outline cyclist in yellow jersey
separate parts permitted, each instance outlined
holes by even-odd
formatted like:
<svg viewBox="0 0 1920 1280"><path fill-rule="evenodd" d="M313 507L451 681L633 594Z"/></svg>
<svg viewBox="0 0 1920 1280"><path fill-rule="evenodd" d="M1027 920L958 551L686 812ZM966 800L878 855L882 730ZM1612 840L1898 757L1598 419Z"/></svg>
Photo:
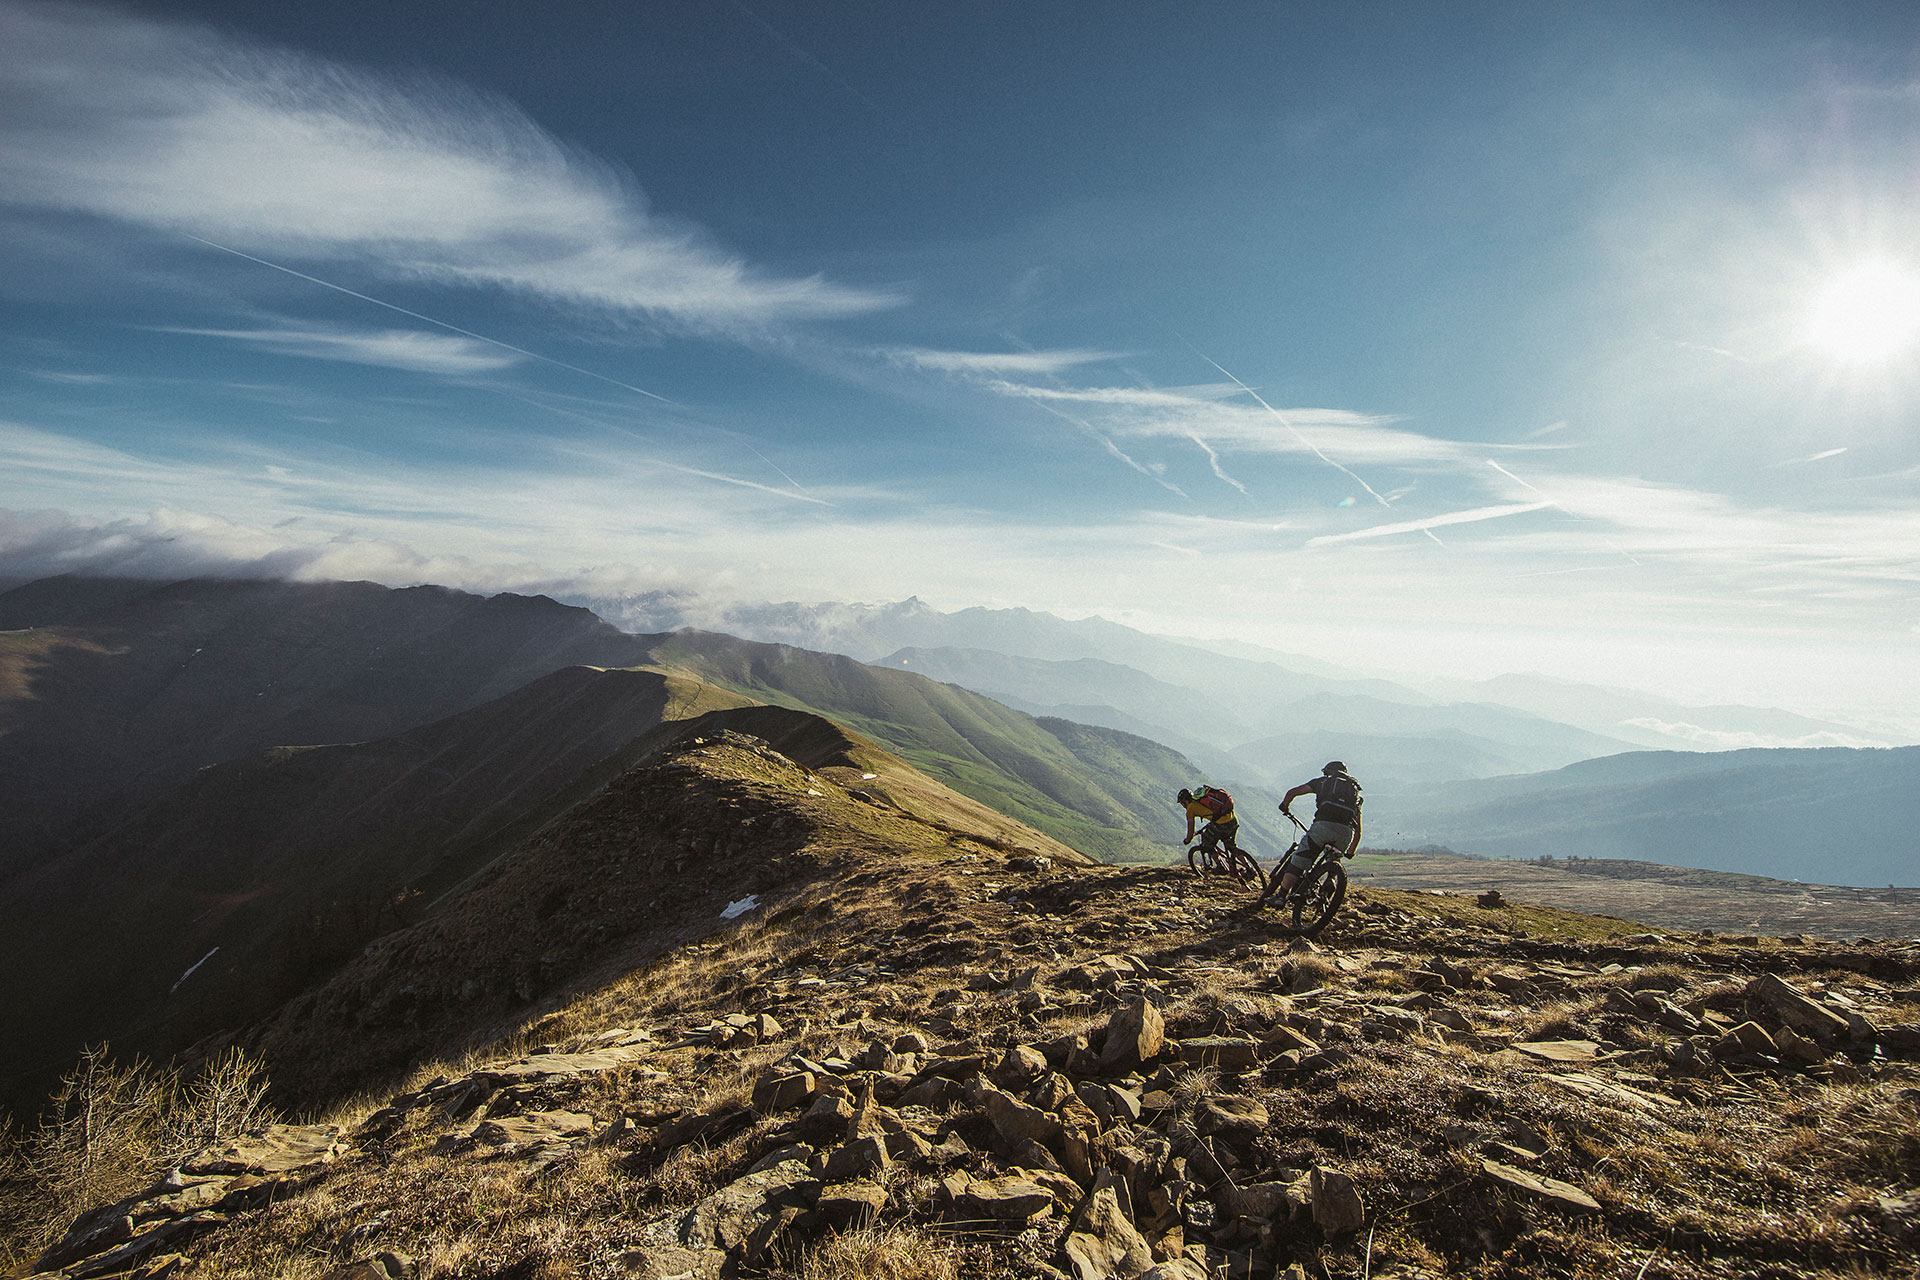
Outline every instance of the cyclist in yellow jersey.
<svg viewBox="0 0 1920 1280"><path fill-rule="evenodd" d="M1205 823L1198 831L1202 847L1212 853L1222 841L1230 851L1240 852L1236 840L1239 824L1230 795L1223 790L1204 785L1198 794L1183 787L1175 798L1183 807L1187 821L1183 844L1191 844L1195 837L1197 823Z"/></svg>

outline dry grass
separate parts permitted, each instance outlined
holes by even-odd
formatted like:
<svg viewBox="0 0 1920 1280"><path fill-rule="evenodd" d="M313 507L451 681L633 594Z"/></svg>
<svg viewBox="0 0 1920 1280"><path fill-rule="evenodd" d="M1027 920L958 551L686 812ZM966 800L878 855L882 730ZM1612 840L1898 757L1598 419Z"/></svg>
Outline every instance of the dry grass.
<svg viewBox="0 0 1920 1280"><path fill-rule="evenodd" d="M1587 1003L1579 1001L1560 1001L1541 1007L1525 1018L1519 1038L1527 1041L1591 1039L1594 1033L1588 1025L1580 1020L1582 1015L1588 1012Z"/></svg>
<svg viewBox="0 0 1920 1280"><path fill-rule="evenodd" d="M1679 964L1664 963L1645 967L1631 975L1626 985L1630 990L1639 991L1650 990L1671 992L1683 989L1691 984L1695 975Z"/></svg>
<svg viewBox="0 0 1920 1280"><path fill-rule="evenodd" d="M957 1280L981 1276L969 1253L951 1240L925 1228L902 1225L890 1225L830 1236L805 1256L797 1270L800 1280Z"/></svg>

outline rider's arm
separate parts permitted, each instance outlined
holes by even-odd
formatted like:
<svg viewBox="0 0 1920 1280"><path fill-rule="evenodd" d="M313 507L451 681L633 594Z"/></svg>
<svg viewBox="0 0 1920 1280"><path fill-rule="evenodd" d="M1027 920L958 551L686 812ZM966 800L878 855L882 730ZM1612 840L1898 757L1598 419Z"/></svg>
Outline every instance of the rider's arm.
<svg viewBox="0 0 1920 1280"><path fill-rule="evenodd" d="M1305 795L1313 794L1313 788L1308 784L1302 784L1291 789L1284 796L1280 806L1283 810L1287 809L1294 800Z"/></svg>

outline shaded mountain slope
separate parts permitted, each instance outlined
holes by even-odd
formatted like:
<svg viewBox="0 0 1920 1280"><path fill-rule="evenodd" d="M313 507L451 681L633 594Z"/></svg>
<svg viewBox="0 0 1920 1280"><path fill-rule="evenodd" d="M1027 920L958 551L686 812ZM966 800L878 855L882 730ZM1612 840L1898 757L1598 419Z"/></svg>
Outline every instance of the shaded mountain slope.
<svg viewBox="0 0 1920 1280"><path fill-rule="evenodd" d="M950 785L1096 855L1113 858L1163 858L1178 831L1167 798L1193 771L1162 764L1147 770L1158 781L1142 790L1136 767L1124 778L1108 778L1029 717L979 695L900 672L882 674L844 657L696 632L630 636L586 612L541 598L502 596L485 599L434 587L395 591L369 584L298 584L194 581L132 594L82 583L30 584L0 597L0 616L17 623L55 617L58 626L0 633L0 766L13 802L0 811L0 848L12 849L15 864L49 845L77 815L83 834L97 835L106 816L125 818L125 807L204 766L274 747L357 742L387 737L494 699L569 664L676 670L732 690L740 698L809 710L855 727ZM1164 761L1169 752L1143 743L1141 760Z"/></svg>
<svg viewBox="0 0 1920 1280"><path fill-rule="evenodd" d="M105 834L0 885L0 968L19 1027L0 1047L0 1077L11 1102L37 1096L44 1079L84 1044L108 1038L122 1048L164 1056L211 1032L255 1016L329 973L377 935L419 919L442 897L683 731L723 720L816 767L849 775L878 798L907 810L952 815L986 837L1042 846L1058 860L1081 856L903 765L874 744L808 713L758 705L712 686L652 671L568 668L477 709L389 739L354 745L277 750L205 770Z"/></svg>
<svg viewBox="0 0 1920 1280"><path fill-rule="evenodd" d="M184 777L195 769L275 746L340 743L385 737L489 701L559 668L576 664L621 666L640 660L645 644L584 611L540 599L506 595L484 598L433 586L393 590L368 583L292 583L192 580L127 594L115 584L30 584L0 597L0 612L14 627L0 642L0 665L16 671L0 688L0 767L12 802L0 809L0 847L21 847L111 799ZM40 618L58 619L47 642Z"/></svg>
<svg viewBox="0 0 1920 1280"><path fill-rule="evenodd" d="M1512 857L1571 856L1645 861L1842 885L1915 884L1915 841L1920 828L1920 747L1876 749L1752 749L1720 753L1635 752L1584 762L1550 773L1459 783L1421 793L1371 798L1369 831L1390 829L1466 852Z"/></svg>
<svg viewBox="0 0 1920 1280"><path fill-rule="evenodd" d="M560 821L488 869L476 883L427 919L383 938L244 1040L267 1059L285 1096L314 1104L363 1088L409 1067L426 1052L449 1052L477 1037L495 1036L536 1002L550 1003L624 973L723 926L730 901L787 895L855 864L917 859L928 854L1021 852L1072 864L1086 861L1072 851L948 791L875 748L810 715L771 708L749 708L662 726L667 739ZM767 729L767 740L738 730Z"/></svg>
<svg viewBox="0 0 1920 1280"><path fill-rule="evenodd" d="M570 667L478 709L387 739L356 745L279 749L208 768L101 836L0 883L0 968L20 1026L0 1050L0 1076L17 1083L20 1073L59 1063L85 1043L108 1037L125 1048L165 1053L284 1000L375 936L417 915L429 902L588 792L599 764L654 726L684 693L659 674Z"/></svg>

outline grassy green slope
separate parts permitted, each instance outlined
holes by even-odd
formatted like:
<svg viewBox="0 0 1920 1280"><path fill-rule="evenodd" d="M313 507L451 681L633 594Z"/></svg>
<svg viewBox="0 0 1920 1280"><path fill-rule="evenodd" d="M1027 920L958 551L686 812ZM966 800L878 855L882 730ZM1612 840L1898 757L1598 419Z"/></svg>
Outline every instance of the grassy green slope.
<svg viewBox="0 0 1920 1280"><path fill-rule="evenodd" d="M1179 754L1133 735L1031 717L964 689L834 655L744 641L714 633L682 632L663 638L652 648L655 661L755 698L827 716L871 738L940 781L1093 856L1110 861L1164 861L1176 843L1181 829L1169 795L1198 772Z"/></svg>

